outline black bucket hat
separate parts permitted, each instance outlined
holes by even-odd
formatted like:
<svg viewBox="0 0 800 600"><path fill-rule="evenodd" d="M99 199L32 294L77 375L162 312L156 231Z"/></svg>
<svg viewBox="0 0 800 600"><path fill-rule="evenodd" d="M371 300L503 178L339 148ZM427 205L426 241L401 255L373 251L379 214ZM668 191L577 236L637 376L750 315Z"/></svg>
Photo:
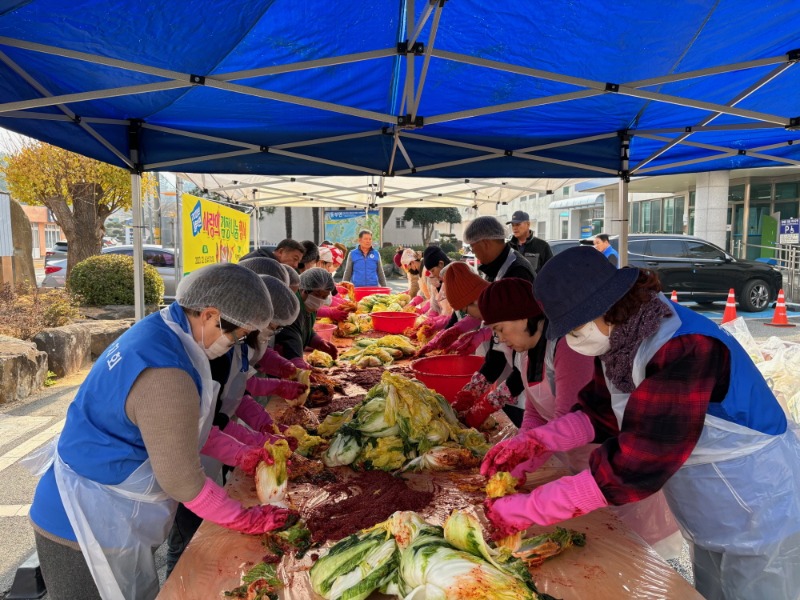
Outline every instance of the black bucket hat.
<svg viewBox="0 0 800 600"><path fill-rule="evenodd" d="M592 247L583 246L570 248L549 259L538 273L534 282L535 295L549 321L546 336L552 340L562 337L571 331L603 315L632 288L639 275L639 268L629 267L619 269L610 263L602 253Z"/></svg>

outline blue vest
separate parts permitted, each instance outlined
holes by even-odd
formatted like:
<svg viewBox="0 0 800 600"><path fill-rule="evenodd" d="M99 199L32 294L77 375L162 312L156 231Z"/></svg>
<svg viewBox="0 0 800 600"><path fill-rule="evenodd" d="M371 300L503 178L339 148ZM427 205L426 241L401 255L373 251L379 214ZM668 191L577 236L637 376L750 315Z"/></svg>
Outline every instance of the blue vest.
<svg viewBox="0 0 800 600"><path fill-rule="evenodd" d="M120 484L149 457L139 429L125 414L125 403L130 390L140 373L146 368L178 368L191 374L200 395L201 380L181 342L164 321L159 313L154 313L139 322L105 350L95 363L68 410L65 425L58 443L59 456L76 472L86 478L107 485ZM75 541L76 539L62 504L51 465L38 484L29 516L37 526L57 536ZM174 302L170 309L173 318L187 331L189 326L182 309Z"/></svg>
<svg viewBox="0 0 800 600"><path fill-rule="evenodd" d="M356 287L375 286L379 286L378 270L380 263L379 253L372 247L365 257L360 247L356 246L350 253L352 264L352 271L351 282Z"/></svg>
<svg viewBox="0 0 800 600"><path fill-rule="evenodd" d="M724 343L730 353L730 382L728 391L722 403L709 403L707 412L711 415L769 435L781 435L787 430L786 416L773 393L749 356L733 336L710 320L681 305L673 303L673 307L681 320L681 324L673 337L689 334L699 334L714 338Z"/></svg>
<svg viewBox="0 0 800 600"><path fill-rule="evenodd" d="M617 259L617 265L619 268L619 253L613 247L609 245L604 251L603 249L603 254L607 259L611 256L615 256Z"/></svg>

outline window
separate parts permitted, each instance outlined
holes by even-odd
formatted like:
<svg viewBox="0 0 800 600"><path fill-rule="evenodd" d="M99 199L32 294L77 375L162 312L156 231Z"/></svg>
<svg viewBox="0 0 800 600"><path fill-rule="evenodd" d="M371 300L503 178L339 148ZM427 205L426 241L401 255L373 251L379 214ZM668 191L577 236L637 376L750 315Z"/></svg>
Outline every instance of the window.
<svg viewBox="0 0 800 600"><path fill-rule="evenodd" d="M664 231L661 220L662 216L662 202L661 198L656 200L651 200L651 229L647 232L656 233L660 233Z"/></svg>
<svg viewBox="0 0 800 600"><path fill-rule="evenodd" d="M61 239L61 232L59 226L48 222L45 226L45 247L48 249L53 249L58 241Z"/></svg>
<svg viewBox="0 0 800 600"><path fill-rule="evenodd" d="M645 240L640 240L638 241L633 241L629 242L628 246L628 250L630 254L635 254L644 255L646 247L647 241Z"/></svg>
<svg viewBox="0 0 800 600"><path fill-rule="evenodd" d="M144 250L144 261L152 266L161 268L170 267L174 267L174 262L173 255L168 253L156 250Z"/></svg>
<svg viewBox="0 0 800 600"><path fill-rule="evenodd" d="M689 203L688 226L688 235L694 235L695 210L696 192L692 190L689 194Z"/></svg>
<svg viewBox="0 0 800 600"><path fill-rule="evenodd" d="M563 194L565 197L570 195L570 186L565 186L563 189Z"/></svg>
<svg viewBox="0 0 800 600"><path fill-rule="evenodd" d="M775 183L775 201L795 199L799 198L798 189L800 185L796 182Z"/></svg>
<svg viewBox="0 0 800 600"><path fill-rule="evenodd" d="M641 231L640 224L640 202L634 202L630 204L629 229L630 233L638 233Z"/></svg>
<svg viewBox="0 0 800 600"><path fill-rule="evenodd" d="M729 188L728 201L731 202L744 201L745 187L742 183L741 185L733 186Z"/></svg>
<svg viewBox="0 0 800 600"><path fill-rule="evenodd" d="M687 244L688 248L688 257L692 258L714 260L724 258L724 254L718 248L702 242L689 241Z"/></svg>
<svg viewBox="0 0 800 600"><path fill-rule="evenodd" d="M421 224L415 221L412 221L412 228L416 229L420 229L421 228Z"/></svg>
<svg viewBox="0 0 800 600"><path fill-rule="evenodd" d="M679 240L659 240L650 240L647 255L652 256L672 258L680 258L686 256L685 246L683 241Z"/></svg>
<svg viewBox="0 0 800 600"><path fill-rule="evenodd" d="M401 229L406 228L406 221L401 218L397 217L395 221L395 225L397 229Z"/></svg>
<svg viewBox="0 0 800 600"><path fill-rule="evenodd" d="M562 220L561 223L561 238L559 239L568 239L568 226L569 224L567 220Z"/></svg>
<svg viewBox="0 0 800 600"><path fill-rule="evenodd" d="M751 184L750 193L750 202L767 203L771 202L772 192L772 183L762 183L760 184Z"/></svg>

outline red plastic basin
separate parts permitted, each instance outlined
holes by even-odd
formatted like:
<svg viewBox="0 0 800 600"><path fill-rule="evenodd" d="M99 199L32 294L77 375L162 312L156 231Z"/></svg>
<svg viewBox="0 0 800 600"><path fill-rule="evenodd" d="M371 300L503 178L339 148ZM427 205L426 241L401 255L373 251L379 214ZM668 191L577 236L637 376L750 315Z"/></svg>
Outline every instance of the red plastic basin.
<svg viewBox="0 0 800 600"><path fill-rule="evenodd" d="M321 323L316 323L313 328L319 334L321 338L327 341L332 341L332 337L333 333L337 326L333 324Z"/></svg>
<svg viewBox="0 0 800 600"><path fill-rule="evenodd" d="M387 287L379 287L365 286L363 287L354 287L354 293L356 302L357 302L365 297L376 294L391 294L391 288Z"/></svg>
<svg viewBox="0 0 800 600"><path fill-rule="evenodd" d="M395 334L401 334L410 327L413 327L418 315L416 313L398 312L389 311L391 312L375 312L370 314L372 321L373 329L384 332Z"/></svg>
<svg viewBox="0 0 800 600"><path fill-rule="evenodd" d="M456 395L470 380L473 374L479 370L484 362L484 357L472 355L463 356L449 355L443 355L418 359L411 364L417 379L427 386L443 396L450 402L454 401Z"/></svg>

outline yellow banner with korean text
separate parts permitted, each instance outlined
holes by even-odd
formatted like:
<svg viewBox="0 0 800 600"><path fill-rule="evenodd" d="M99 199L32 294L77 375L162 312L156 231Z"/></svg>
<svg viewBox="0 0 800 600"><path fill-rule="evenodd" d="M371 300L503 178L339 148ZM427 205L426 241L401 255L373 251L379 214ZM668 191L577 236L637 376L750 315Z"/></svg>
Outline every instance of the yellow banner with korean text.
<svg viewBox="0 0 800 600"><path fill-rule="evenodd" d="M250 218L248 214L207 199L197 197L184 193L181 200L182 208L182 258L184 275L210 264L226 262L236 263L249 252L250 232Z"/></svg>

